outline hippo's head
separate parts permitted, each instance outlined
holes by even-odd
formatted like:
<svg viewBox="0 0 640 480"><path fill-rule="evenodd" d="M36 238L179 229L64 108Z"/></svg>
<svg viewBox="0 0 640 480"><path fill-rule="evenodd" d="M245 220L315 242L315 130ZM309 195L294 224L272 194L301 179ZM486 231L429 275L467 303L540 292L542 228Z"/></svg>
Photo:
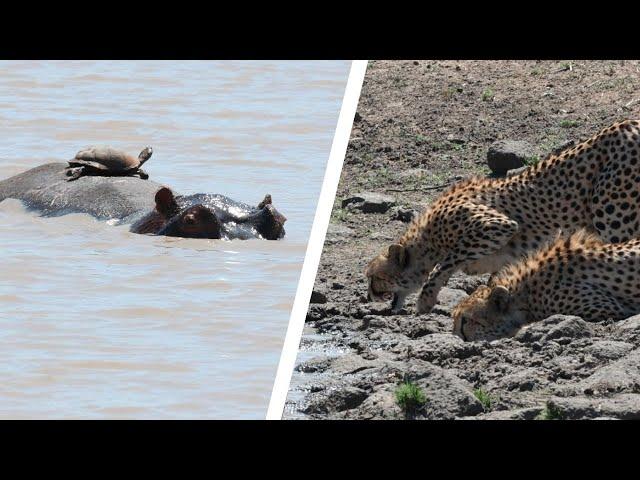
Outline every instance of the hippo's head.
<svg viewBox="0 0 640 480"><path fill-rule="evenodd" d="M180 209L174 197L173 193L169 188L163 187L156 194L155 198L156 206L156 210L163 215L168 220L164 226L156 233L160 235L195 238L206 238L217 239L221 238L221 225L219 220L212 210L200 204L183 209Z"/></svg>

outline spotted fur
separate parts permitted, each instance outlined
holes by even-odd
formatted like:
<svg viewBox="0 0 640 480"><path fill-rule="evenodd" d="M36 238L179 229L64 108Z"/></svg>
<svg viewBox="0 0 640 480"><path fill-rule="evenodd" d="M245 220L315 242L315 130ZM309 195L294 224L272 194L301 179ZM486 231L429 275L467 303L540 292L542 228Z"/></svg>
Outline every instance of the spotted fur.
<svg viewBox="0 0 640 480"><path fill-rule="evenodd" d="M623 243L605 244L597 237L582 230L567 238L559 238L550 245L530 254L526 259L506 267L493 277L487 286L480 287L454 309L454 333L466 340L490 340L511 335L526 324L544 319L554 314L570 314L579 316L588 322L609 319L618 320L640 313L640 238Z"/></svg>
<svg viewBox="0 0 640 480"><path fill-rule="evenodd" d="M438 292L456 270L462 269L471 274L492 273L545 244L560 231L570 234L582 228L598 233L600 238L610 243L625 242L640 235L640 121L627 120L610 126L591 138L557 155L552 155L517 175L501 179L475 178L460 182L442 194L424 214L414 221L402 237L370 262L365 272L369 280L369 297L373 300L383 300L393 296L392 308L397 312L408 295L421 289L417 305L418 313L428 313L435 303Z"/></svg>

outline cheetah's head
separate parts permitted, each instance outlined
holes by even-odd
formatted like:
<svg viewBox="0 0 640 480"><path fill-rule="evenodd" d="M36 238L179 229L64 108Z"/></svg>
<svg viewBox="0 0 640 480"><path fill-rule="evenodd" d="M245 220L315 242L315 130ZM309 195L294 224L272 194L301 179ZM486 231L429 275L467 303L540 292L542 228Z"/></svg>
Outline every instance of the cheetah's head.
<svg viewBox="0 0 640 480"><path fill-rule="evenodd" d="M526 321L526 313L518 308L508 289L503 286L499 285L493 287L481 286L473 292L470 296L459 303L453 311L454 324L453 333L466 341L477 341L484 340L489 341L504 337L513 336Z"/></svg>
<svg viewBox="0 0 640 480"><path fill-rule="evenodd" d="M371 261L364 272L368 279L368 292L369 300L374 301L383 301L392 300L392 308L395 312L401 309L404 303L405 298L412 290L409 284L406 271L409 263L408 253L405 247L400 244L393 244Z"/></svg>

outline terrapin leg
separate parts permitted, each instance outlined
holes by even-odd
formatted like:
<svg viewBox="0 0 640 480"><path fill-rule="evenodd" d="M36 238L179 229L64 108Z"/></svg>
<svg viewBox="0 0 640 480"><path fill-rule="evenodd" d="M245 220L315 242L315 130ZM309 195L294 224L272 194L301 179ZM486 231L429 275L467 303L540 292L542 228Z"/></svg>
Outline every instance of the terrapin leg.
<svg viewBox="0 0 640 480"><path fill-rule="evenodd" d="M141 169L138 169L137 174L141 179L147 180L149 177L149 176L146 172Z"/></svg>
<svg viewBox="0 0 640 480"><path fill-rule="evenodd" d="M82 176L84 169L84 167L76 167L74 168L68 168L66 172L66 175L70 177L66 181L71 181L76 180Z"/></svg>

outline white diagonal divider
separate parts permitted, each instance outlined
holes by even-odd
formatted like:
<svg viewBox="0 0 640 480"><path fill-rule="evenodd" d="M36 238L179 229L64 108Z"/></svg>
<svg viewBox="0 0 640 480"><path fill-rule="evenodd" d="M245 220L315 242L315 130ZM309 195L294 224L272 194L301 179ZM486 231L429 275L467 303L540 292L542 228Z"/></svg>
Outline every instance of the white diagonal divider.
<svg viewBox="0 0 640 480"><path fill-rule="evenodd" d="M312 228L293 306L267 413L267 420L279 420L282 415L304 326L307 311L321 255L348 144L367 65L367 60L357 60L352 62L351 68L336 129Z"/></svg>

